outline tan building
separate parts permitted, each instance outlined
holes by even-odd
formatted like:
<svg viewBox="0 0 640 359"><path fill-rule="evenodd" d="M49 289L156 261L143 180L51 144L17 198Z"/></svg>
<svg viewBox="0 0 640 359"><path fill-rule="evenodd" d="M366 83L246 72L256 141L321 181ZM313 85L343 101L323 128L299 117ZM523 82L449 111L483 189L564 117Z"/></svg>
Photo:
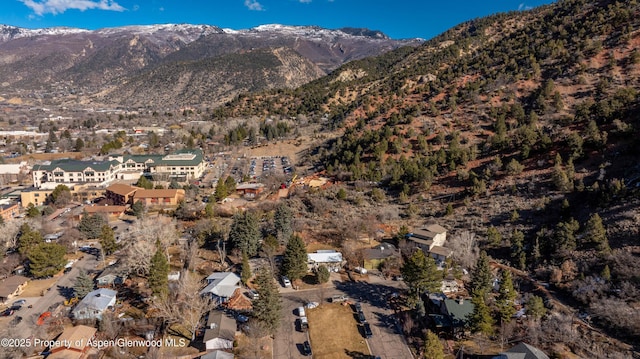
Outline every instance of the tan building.
<svg viewBox="0 0 640 359"><path fill-rule="evenodd" d="M113 184L106 188L105 192L105 196L112 204L117 205L124 205L131 204L133 197L134 193L141 188L122 184Z"/></svg>
<svg viewBox="0 0 640 359"><path fill-rule="evenodd" d="M24 190L20 193L22 207L24 208L28 207L30 203L34 204L35 206L39 206L44 205L47 200L48 196L52 193L52 190L44 189L31 188Z"/></svg>
<svg viewBox="0 0 640 359"><path fill-rule="evenodd" d="M163 206L177 206L184 198L186 192L182 189L139 189L134 193L133 200L134 203L140 201L148 207Z"/></svg>
<svg viewBox="0 0 640 359"><path fill-rule="evenodd" d="M10 220L18 216L20 211L20 206L16 203L11 203L13 204L1 205L0 208L0 215L5 222Z"/></svg>
<svg viewBox="0 0 640 359"><path fill-rule="evenodd" d="M7 278L0 282L0 302L4 303L20 295L24 290L29 280L27 277L22 276L18 275L14 275Z"/></svg>
<svg viewBox="0 0 640 359"><path fill-rule="evenodd" d="M87 205L89 206L84 206L83 210L88 214L104 214L111 219L116 219L123 215L126 209L126 206L102 205Z"/></svg>

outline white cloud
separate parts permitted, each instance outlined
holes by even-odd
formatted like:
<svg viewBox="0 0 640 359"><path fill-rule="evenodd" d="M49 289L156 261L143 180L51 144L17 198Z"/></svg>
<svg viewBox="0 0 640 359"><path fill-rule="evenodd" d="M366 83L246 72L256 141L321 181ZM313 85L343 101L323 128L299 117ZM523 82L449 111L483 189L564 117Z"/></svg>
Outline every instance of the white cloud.
<svg viewBox="0 0 640 359"><path fill-rule="evenodd" d="M256 0L245 0L244 3L244 4L249 10L256 11L264 11L264 7Z"/></svg>
<svg viewBox="0 0 640 359"><path fill-rule="evenodd" d="M313 1L311 0L299 0L300 3L310 3Z"/></svg>
<svg viewBox="0 0 640 359"><path fill-rule="evenodd" d="M26 6L33 10L34 14L41 16L47 13L55 14L59 14L63 13L67 10L72 9L83 11L90 9L94 9L114 11L122 11L127 10L113 0L19 0Z"/></svg>
<svg viewBox="0 0 640 359"><path fill-rule="evenodd" d="M534 7L530 6L529 6L523 3L521 3L520 5L519 3L518 10L521 11L526 10L530 10Z"/></svg>

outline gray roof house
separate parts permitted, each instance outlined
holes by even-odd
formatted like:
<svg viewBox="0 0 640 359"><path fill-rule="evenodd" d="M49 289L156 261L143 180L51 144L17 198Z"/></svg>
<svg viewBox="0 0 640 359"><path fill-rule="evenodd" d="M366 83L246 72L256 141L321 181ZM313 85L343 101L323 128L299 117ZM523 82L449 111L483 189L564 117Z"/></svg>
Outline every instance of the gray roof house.
<svg viewBox="0 0 640 359"><path fill-rule="evenodd" d="M507 351L499 354L498 356L493 357L493 359L550 359L547 355L539 349L525 343L520 343Z"/></svg>
<svg viewBox="0 0 640 359"><path fill-rule="evenodd" d="M200 357L200 359L234 359L234 354L227 352L219 350L215 350L212 352L210 352Z"/></svg>
<svg viewBox="0 0 640 359"><path fill-rule="evenodd" d="M123 284L127 278L127 274L120 268L115 265L114 266L110 266L103 270L103 271L100 275L96 277L96 282L99 287L103 286L107 286L118 285Z"/></svg>
<svg viewBox="0 0 640 359"><path fill-rule="evenodd" d="M240 288L238 284L241 280L239 276L231 272L217 272L210 275L206 278L208 285L200 291L200 295L209 295L220 304L224 302L233 296L234 292L238 288Z"/></svg>
<svg viewBox="0 0 640 359"><path fill-rule="evenodd" d="M96 319L101 320L103 313L109 308L115 306L117 292L114 290L104 288L100 288L87 294L76 306L73 311L73 315L75 319Z"/></svg>
<svg viewBox="0 0 640 359"><path fill-rule="evenodd" d="M236 324L235 320L229 317L221 311L211 311L208 316L207 325L204 335L203 342L207 350L232 349L236 330Z"/></svg>

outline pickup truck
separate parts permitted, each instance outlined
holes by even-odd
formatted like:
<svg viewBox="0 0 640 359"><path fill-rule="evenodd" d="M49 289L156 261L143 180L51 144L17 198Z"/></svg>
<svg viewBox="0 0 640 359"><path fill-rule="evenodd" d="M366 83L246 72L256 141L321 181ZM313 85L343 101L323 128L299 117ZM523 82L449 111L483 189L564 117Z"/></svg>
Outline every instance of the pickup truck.
<svg viewBox="0 0 640 359"><path fill-rule="evenodd" d="M330 302L334 303L343 302L344 302L348 300L348 297L344 295L334 295L330 298Z"/></svg>

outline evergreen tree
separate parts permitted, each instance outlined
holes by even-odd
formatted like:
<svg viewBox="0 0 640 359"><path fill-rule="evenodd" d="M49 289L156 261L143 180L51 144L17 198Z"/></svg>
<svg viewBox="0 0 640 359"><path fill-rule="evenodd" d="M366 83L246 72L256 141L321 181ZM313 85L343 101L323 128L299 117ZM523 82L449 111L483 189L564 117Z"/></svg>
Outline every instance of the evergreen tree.
<svg viewBox="0 0 640 359"><path fill-rule="evenodd" d="M71 200L71 192L69 187L65 185L61 184L57 185L50 195L49 199L51 204L52 203L57 207L62 207L68 204Z"/></svg>
<svg viewBox="0 0 640 359"><path fill-rule="evenodd" d="M75 296L80 299L84 298L89 292L93 291L94 287L94 283L85 270L81 270L75 280L73 288L75 293Z"/></svg>
<svg viewBox="0 0 640 359"><path fill-rule="evenodd" d="M522 270L524 270L526 266L526 257L524 251L524 235L520 230L514 229L512 233L511 244L511 250L512 262L514 266Z"/></svg>
<svg viewBox="0 0 640 359"><path fill-rule="evenodd" d="M330 273L327 267L323 265L321 265L316 269L316 274L317 280L319 284L323 284L328 282L330 278Z"/></svg>
<svg viewBox="0 0 640 359"><path fill-rule="evenodd" d="M29 270L30 274L37 278L52 276L62 270L66 263L65 255L66 253L66 247L55 243L41 243L36 246L28 250L27 257L29 261Z"/></svg>
<svg viewBox="0 0 640 359"><path fill-rule="evenodd" d="M249 258L245 251L242 254L242 260L241 277L242 283L246 286L248 282L252 276L249 260Z"/></svg>
<svg viewBox="0 0 640 359"><path fill-rule="evenodd" d="M274 227L276 232L276 236L280 243L286 244L289 239L293 233L292 224L293 218L293 214L291 210L288 205L282 203L275 209L274 220Z"/></svg>
<svg viewBox="0 0 640 359"><path fill-rule="evenodd" d="M224 181L220 178L217 183L214 194L216 201L220 201L224 199L228 194L226 186Z"/></svg>
<svg viewBox="0 0 640 359"><path fill-rule="evenodd" d="M99 238L101 234L102 227L107 224L106 220L99 214L95 214L91 215L85 212L84 212L81 220L78 225L78 230L84 234L87 238L92 239Z"/></svg>
<svg viewBox="0 0 640 359"><path fill-rule="evenodd" d="M542 298L534 295L534 296L530 297L525 306L527 315L535 320L542 318L546 313L547 309L545 308L544 303Z"/></svg>
<svg viewBox="0 0 640 359"><path fill-rule="evenodd" d="M266 267L262 267L258 272L255 279L255 283L257 287L258 297L253 303L253 314L257 320L259 320L272 335L275 335L280 323L281 319L282 302L275 283L273 279L273 273Z"/></svg>
<svg viewBox="0 0 640 359"><path fill-rule="evenodd" d="M575 219L571 218L565 222L559 222L556 227L555 234L556 245L558 250L572 251L576 249L577 243L576 237L576 233L579 229L579 223Z"/></svg>
<svg viewBox="0 0 640 359"><path fill-rule="evenodd" d="M146 210L146 208L145 204L141 201L136 201L131 207L133 214L136 218L141 219L143 218Z"/></svg>
<svg viewBox="0 0 640 359"><path fill-rule="evenodd" d="M605 281L610 281L611 279L611 274L610 269L608 265L605 265L605 266L602 271L601 274L602 279L607 280Z"/></svg>
<svg viewBox="0 0 640 359"><path fill-rule="evenodd" d="M438 270L434 259L427 255L421 250L416 250L407 260L400 270L402 274L405 282L409 286L410 294L414 300L418 300L424 291L435 292L440 289L442 276Z"/></svg>
<svg viewBox="0 0 640 359"><path fill-rule="evenodd" d="M153 182L148 179L144 176L141 176L136 183L135 186L146 189L153 189Z"/></svg>
<svg viewBox="0 0 640 359"><path fill-rule="evenodd" d="M586 236L586 241L590 244L595 245L597 249L601 252L609 252L610 249L604 226L601 217L596 213L591 216L587 222L585 230Z"/></svg>
<svg viewBox="0 0 640 359"><path fill-rule="evenodd" d="M293 235L287 244L283 257L281 272L285 275L289 277L290 280L296 280L305 276L308 270L307 263L308 260L306 248L303 239L296 235Z"/></svg>
<svg viewBox="0 0 640 359"><path fill-rule="evenodd" d="M504 323L508 322L515 313L516 311L514 305L516 305L514 301L517 295L513 285L511 273L507 270L503 270L501 274L501 278L498 298L497 299L497 305L500 317L501 322Z"/></svg>
<svg viewBox="0 0 640 359"><path fill-rule="evenodd" d="M473 332L478 332L484 334L488 336L493 334L493 327L494 321L491 315L490 310L485 301L485 297L486 293L483 291L477 291L472 294L472 302L474 305L474 309L470 317L470 322L471 328Z"/></svg>
<svg viewBox="0 0 640 359"><path fill-rule="evenodd" d="M489 264L489 259L485 251L481 251L475 267L472 274L471 287L471 293L481 293L479 292L487 293L491 291L492 287L492 277L491 270Z"/></svg>
<svg viewBox="0 0 640 359"><path fill-rule="evenodd" d="M30 218L35 218L40 216L41 214L40 210L37 209L33 203L29 203L27 207L27 209L26 216Z"/></svg>
<svg viewBox="0 0 640 359"><path fill-rule="evenodd" d="M247 211L243 213L234 215L233 220L229 234L229 239L233 248L237 248L251 257L257 255L259 242L261 238L261 235L257 220L254 215L253 215Z"/></svg>
<svg viewBox="0 0 640 359"><path fill-rule="evenodd" d="M85 145L83 140L81 138L77 138L76 142L75 140L74 151L76 152L81 152Z"/></svg>
<svg viewBox="0 0 640 359"><path fill-rule="evenodd" d="M28 223L23 223L20 228L17 244L18 250L20 254L26 255L32 249L40 244L44 243L44 240L40 232L32 230Z"/></svg>
<svg viewBox="0 0 640 359"><path fill-rule="evenodd" d="M490 226L487 230L487 239L490 244L494 246L499 246L502 241L502 236L495 226Z"/></svg>
<svg viewBox="0 0 640 359"><path fill-rule="evenodd" d="M105 256L113 253L118 247L118 245L115 240L115 235L113 230L110 226L106 224L102 226L101 231L99 238L99 242L103 251Z"/></svg>
<svg viewBox="0 0 640 359"><path fill-rule="evenodd" d="M151 260L149 269L148 284L154 295L161 296L165 296L168 292L168 276L170 267L167 258L158 240L156 244L156 251Z"/></svg>
<svg viewBox="0 0 640 359"><path fill-rule="evenodd" d="M235 179L231 176L229 176L225 179L225 183L224 183L226 190L227 195L233 194L236 190L236 183Z"/></svg>
<svg viewBox="0 0 640 359"><path fill-rule="evenodd" d="M429 330L427 330L424 351L424 359L444 359L444 351L443 346L440 340L436 334Z"/></svg>

